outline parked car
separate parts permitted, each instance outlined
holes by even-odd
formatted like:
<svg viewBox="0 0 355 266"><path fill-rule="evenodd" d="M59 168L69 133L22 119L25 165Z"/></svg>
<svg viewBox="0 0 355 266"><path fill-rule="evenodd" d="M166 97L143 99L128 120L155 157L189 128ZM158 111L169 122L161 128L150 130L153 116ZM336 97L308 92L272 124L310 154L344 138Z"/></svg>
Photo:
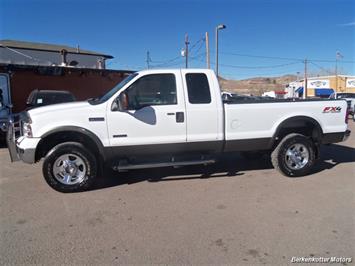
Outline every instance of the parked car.
<svg viewBox="0 0 355 266"><path fill-rule="evenodd" d="M354 118L355 112L355 93L345 93L333 92L335 93L331 94L329 98L332 99L344 99L347 101L348 105L349 114L352 116L353 116L353 120L355 121L355 116Z"/></svg>
<svg viewBox="0 0 355 266"><path fill-rule="evenodd" d="M72 102L76 101L75 97L74 96L71 92L62 90L35 90L30 93L26 102L27 110L30 109L43 106L54 104L64 103L68 102Z"/></svg>
<svg viewBox="0 0 355 266"><path fill-rule="evenodd" d="M147 70L132 74L102 97L87 101L55 105L36 108L23 113L21 117L14 117L9 126L7 141L12 161L20 159L27 163L35 163L43 158L43 175L48 184L57 191L70 192L89 189L105 166L118 171L143 168L192 165L206 165L211 164L222 158L221 154L230 152L243 151L251 152L260 151L271 153L271 160L275 168L285 175L293 177L309 174L320 152L319 145L344 141L350 134L347 125L346 109L348 104L343 100L330 100L262 99L222 100L218 79L212 70L205 69Z"/></svg>

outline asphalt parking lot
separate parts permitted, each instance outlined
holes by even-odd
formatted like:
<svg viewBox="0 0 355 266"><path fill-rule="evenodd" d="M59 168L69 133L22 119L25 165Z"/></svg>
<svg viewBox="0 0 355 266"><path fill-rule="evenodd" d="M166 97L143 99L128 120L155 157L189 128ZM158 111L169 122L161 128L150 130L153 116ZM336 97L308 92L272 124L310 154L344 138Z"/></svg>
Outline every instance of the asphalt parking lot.
<svg viewBox="0 0 355 266"><path fill-rule="evenodd" d="M68 264L214 264L252 265L259 264L278 265L291 264L292 257L351 257L355 259L355 140L354 133L346 142L322 147L322 157L312 175L299 178L287 178L276 172L266 158L256 162L248 161L236 155L223 163L208 168L190 167L176 169L166 168L136 171L122 174L111 174L101 179L93 191L65 195L53 190L44 182L41 171L41 164L29 165L17 162L11 165L6 148L0 149L0 264L43 264L47 265ZM355 122L349 122L351 131L355 132Z"/></svg>

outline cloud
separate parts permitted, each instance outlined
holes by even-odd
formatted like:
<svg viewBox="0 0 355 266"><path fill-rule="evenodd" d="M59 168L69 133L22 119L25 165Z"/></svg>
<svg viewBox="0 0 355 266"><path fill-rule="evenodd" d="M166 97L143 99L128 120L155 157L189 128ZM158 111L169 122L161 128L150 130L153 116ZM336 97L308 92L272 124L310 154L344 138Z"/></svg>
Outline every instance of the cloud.
<svg viewBox="0 0 355 266"><path fill-rule="evenodd" d="M346 26L344 27L349 26L355 26L355 21L351 22L343 24L337 24L340 26Z"/></svg>

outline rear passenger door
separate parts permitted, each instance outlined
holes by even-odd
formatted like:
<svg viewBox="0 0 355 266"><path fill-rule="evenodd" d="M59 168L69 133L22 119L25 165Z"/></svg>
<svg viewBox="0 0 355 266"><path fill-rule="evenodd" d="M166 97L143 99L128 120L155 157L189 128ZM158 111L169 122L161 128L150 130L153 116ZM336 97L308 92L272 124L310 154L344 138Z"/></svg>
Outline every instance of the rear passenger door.
<svg viewBox="0 0 355 266"><path fill-rule="evenodd" d="M221 136L219 132L221 129L219 118L222 114L218 105L214 89L210 90L214 83L212 75L207 75L206 73L196 70L182 70L182 74L184 83L184 89L186 97L186 107L187 129L187 142L207 142L220 140Z"/></svg>

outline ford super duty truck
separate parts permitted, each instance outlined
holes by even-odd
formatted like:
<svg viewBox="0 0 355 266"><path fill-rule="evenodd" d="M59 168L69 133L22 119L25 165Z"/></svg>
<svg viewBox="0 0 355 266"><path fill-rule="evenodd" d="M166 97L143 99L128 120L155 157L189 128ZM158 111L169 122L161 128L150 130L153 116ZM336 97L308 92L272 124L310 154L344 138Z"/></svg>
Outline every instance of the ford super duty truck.
<svg viewBox="0 0 355 266"><path fill-rule="evenodd" d="M240 99L221 95L218 80L213 71L200 69L183 69L179 70L148 70L132 74L103 96L83 102L67 103L36 108L11 119L7 139L9 151L12 161L19 160L32 164L43 159L43 174L48 184L58 191L69 192L89 189L103 168L109 167L119 171L142 168L191 165L196 164L207 165L215 162L222 153L241 151L246 152L260 151L271 152L271 159L274 167L286 176L300 176L309 174L319 154L319 145L344 141L351 134L347 127L347 104L345 100L308 100Z"/></svg>

